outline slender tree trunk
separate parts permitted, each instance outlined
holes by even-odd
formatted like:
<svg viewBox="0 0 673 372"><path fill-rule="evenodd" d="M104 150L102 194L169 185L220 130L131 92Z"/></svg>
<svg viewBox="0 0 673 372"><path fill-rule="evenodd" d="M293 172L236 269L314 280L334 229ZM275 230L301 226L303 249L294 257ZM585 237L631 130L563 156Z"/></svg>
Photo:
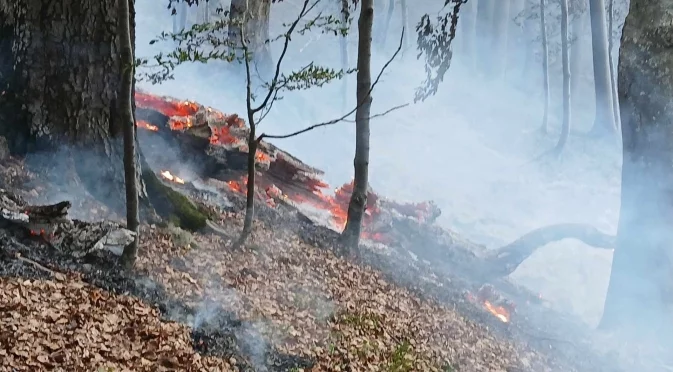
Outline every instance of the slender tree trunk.
<svg viewBox="0 0 673 372"><path fill-rule="evenodd" d="M188 4L183 0L179 0L174 6L175 14L172 14L173 20L173 32L178 33L186 28L187 18Z"/></svg>
<svg viewBox="0 0 673 372"><path fill-rule="evenodd" d="M540 0L540 28L542 48L543 85L544 103L543 119L541 129L542 133L547 133L548 129L549 110L550 100L549 68L549 56L546 23L546 7L545 0Z"/></svg>
<svg viewBox="0 0 673 372"><path fill-rule="evenodd" d="M496 0L494 7L493 26L493 32L491 48L493 54L492 58L492 76L496 79L503 79L507 66L507 45L510 15L510 0Z"/></svg>
<svg viewBox="0 0 673 372"><path fill-rule="evenodd" d="M492 65L489 61L493 61L494 57L490 48L492 44L493 34L493 23L495 7L495 0L480 0L478 3L477 34L478 58L479 68L483 74L487 74L491 71Z"/></svg>
<svg viewBox="0 0 673 372"><path fill-rule="evenodd" d="M598 136L612 135L616 133L616 129L612 99L612 83L610 79L610 58L608 52L608 48L605 19L606 19L604 0L589 0L592 36L593 66L595 86L595 90L596 110L595 119L591 133Z"/></svg>
<svg viewBox="0 0 673 372"><path fill-rule="evenodd" d="M343 71L347 71L349 66L348 43L348 30L350 23L350 19L349 0L341 0L341 5L340 18L341 24L344 29L340 39L341 67ZM344 76L342 80L342 110L345 111L348 104L348 76Z"/></svg>
<svg viewBox="0 0 673 372"><path fill-rule="evenodd" d="M388 6L387 13L383 29L381 41L381 47L385 50L387 40L387 36L390 31L390 24L392 20L394 14L395 8L395 1L397 0L389 0L388 2Z"/></svg>
<svg viewBox="0 0 673 372"><path fill-rule="evenodd" d="M373 5L373 0L361 0L361 12L358 24L359 31L357 73L357 98L358 106L356 112L356 148L354 162L354 186L348 210L348 217L346 226L342 234L345 245L358 254L358 249L363 217L367 201L370 132L369 121L372 98L371 93L371 49L372 29L374 12Z"/></svg>
<svg viewBox="0 0 673 372"><path fill-rule="evenodd" d="M126 191L126 208L127 228L136 234L135 238L132 243L125 247L122 257L122 264L127 268L132 268L135 263L138 247L138 228L139 224L138 191L137 181L138 177L135 143L135 125L133 111L133 94L134 62L129 20L130 16L128 0L120 0L118 17L122 72L121 85L119 96L119 112L120 120L123 124L124 158L124 168Z"/></svg>
<svg viewBox="0 0 673 372"><path fill-rule="evenodd" d="M614 31L614 0L609 0L608 13L608 53L610 73L610 77L612 88L612 93L613 109L616 126L619 128L621 125L621 117L619 108L619 104L617 84L615 73L613 57L614 39L613 35Z"/></svg>
<svg viewBox="0 0 673 372"><path fill-rule="evenodd" d="M561 45L562 55L563 83L563 114L561 135L560 136L556 146L553 151L555 155L560 155L568 139L571 119L571 98L570 83L571 79L569 55L568 28L568 0L561 0L561 29L562 47Z"/></svg>
<svg viewBox="0 0 673 372"><path fill-rule="evenodd" d="M477 47L476 43L477 31L478 4L479 0L469 0L465 8L461 8L461 13L459 23L462 29L461 31L463 34L462 38L463 42L462 54L466 65L473 71L476 67L477 56L476 53Z"/></svg>
<svg viewBox="0 0 673 372"><path fill-rule="evenodd" d="M525 7L525 0L511 0L509 19L509 24L507 48L507 65L508 67L506 73L507 76L511 75L512 69L518 73L523 61L521 57L525 47L523 29L522 25L518 23L524 20L520 17ZM470 0L468 4L472 1Z"/></svg>
<svg viewBox="0 0 673 372"><path fill-rule="evenodd" d="M585 48L586 44L584 39L588 37L588 35L586 35L587 27L588 14L574 14L570 27L571 33L570 58L571 80L571 95L572 99L571 104L572 108L579 109L579 106L582 101L580 91L582 76L581 72L584 68L585 55Z"/></svg>
<svg viewBox="0 0 673 372"><path fill-rule="evenodd" d="M673 193L673 114L673 47L667 35L671 35L673 20L673 4L668 0L631 0L630 7L623 29L618 68L619 90L622 124L623 157L621 206L616 245L601 327L610 330L620 329L632 332L638 336L671 338L671 308L673 297L673 251L670 246L673 239L671 197Z"/></svg>
<svg viewBox="0 0 673 372"><path fill-rule="evenodd" d="M525 7L525 15L523 27L523 33L525 36L524 40L525 44L523 54L523 61L521 73L522 73L521 78L524 83L527 83L531 77L531 71L540 71L533 67L535 64L534 46L536 42L534 37L535 33L535 29L539 28L539 26L532 15L536 6L536 0L526 0Z"/></svg>

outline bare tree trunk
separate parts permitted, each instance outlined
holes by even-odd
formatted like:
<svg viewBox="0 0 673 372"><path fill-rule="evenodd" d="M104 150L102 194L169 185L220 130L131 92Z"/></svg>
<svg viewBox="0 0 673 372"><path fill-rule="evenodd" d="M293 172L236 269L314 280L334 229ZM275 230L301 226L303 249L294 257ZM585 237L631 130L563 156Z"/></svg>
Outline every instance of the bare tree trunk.
<svg viewBox="0 0 673 372"><path fill-rule="evenodd" d="M138 177L135 143L135 127L133 111L133 94L134 62L129 20L130 16L128 0L120 0L118 17L122 72L121 85L119 96L119 111L120 120L123 124L124 155L123 159L126 189L126 207L127 229L133 231L136 235L132 243L125 247L121 260L124 267L131 268L135 265L138 247L138 228L139 224L138 191L137 181Z"/></svg>
<svg viewBox="0 0 673 372"><path fill-rule="evenodd" d="M542 47L542 58L543 76L544 104L543 119L541 129L542 133L547 133L548 129L549 110L550 100L549 68L549 56L546 23L546 7L545 0L540 0L540 28Z"/></svg>
<svg viewBox="0 0 673 372"><path fill-rule="evenodd" d="M568 30L568 0L561 0L561 19L562 57L563 79L563 114L561 135L560 136L556 146L553 151L554 155L559 155L562 151L568 139L571 119L571 98L570 83L571 79L569 55Z"/></svg>
<svg viewBox="0 0 673 372"><path fill-rule="evenodd" d="M387 13L383 29L381 43L381 48L385 49L387 40L387 36L390 30L390 24L392 20L394 14L395 8L395 1L397 0L389 0L388 2L388 6Z"/></svg>
<svg viewBox="0 0 673 372"><path fill-rule="evenodd" d="M526 0L525 7L526 16L523 21L523 33L525 37L524 41L525 43L522 68L521 73L522 73L521 78L526 84L531 76L531 71L537 71L533 67L535 63L534 47L535 39L533 36L535 33L535 29L539 27L532 16L533 10L536 6L536 0Z"/></svg>
<svg viewBox="0 0 673 372"><path fill-rule="evenodd" d="M608 53L610 73L610 77L612 88L612 96L614 117L617 128L621 128L621 117L619 108L619 104L617 82L615 73L613 57L614 39L613 35L614 31L614 0L609 0L608 13Z"/></svg>
<svg viewBox="0 0 673 372"><path fill-rule="evenodd" d="M572 98L571 105L574 109L578 109L582 99L580 94L580 89L582 76L581 72L584 67L585 55L585 45L584 38L586 38L588 14L579 14L575 13L573 17L570 28L571 32L570 55L571 83L571 96Z"/></svg>
<svg viewBox="0 0 673 372"><path fill-rule="evenodd" d="M186 28L187 18L187 12L188 8L187 3L183 0L179 0L174 6L175 14L172 14L173 20L173 32L178 33Z"/></svg>
<svg viewBox="0 0 673 372"><path fill-rule="evenodd" d="M404 29L408 31L403 35L402 54L409 46L409 36L410 32L408 19L408 9L406 0L400 0L401 21ZM479 0L472 0L476 2Z"/></svg>
<svg viewBox="0 0 673 372"><path fill-rule="evenodd" d="M616 133L616 129L612 99L612 83L610 79L610 58L608 54L608 49L605 20L606 18L604 0L589 0L591 22L592 38L593 64L595 87L596 112L595 119L591 133L598 136L612 135Z"/></svg>
<svg viewBox="0 0 673 372"><path fill-rule="evenodd" d="M476 53L477 47L476 43L477 31L478 4L479 0L471 0L466 4L466 8L461 8L460 20L459 24L461 28L463 44L462 49L462 53L465 63L470 69L474 70L476 66L477 57Z"/></svg>
<svg viewBox="0 0 673 372"><path fill-rule="evenodd" d="M349 249L358 255L362 221L367 201L369 154L369 144L370 134L369 121L372 98L371 93L371 49L372 29L374 12L373 5L373 0L361 0L361 11L358 26L359 31L357 73L357 100L358 104L356 112L356 149L354 161L354 184L348 211L348 217L346 226L342 234L342 240Z"/></svg>
<svg viewBox="0 0 673 372"><path fill-rule="evenodd" d="M492 58L492 74L495 79L503 79L507 66L507 45L510 16L510 0L497 0L494 7L493 28L493 33L491 48L493 54Z"/></svg>
<svg viewBox="0 0 673 372"><path fill-rule="evenodd" d="M604 329L626 331L628 336L641 336L653 338L670 338L672 325L670 318L673 295L673 252L671 248L673 233L671 226L673 183L671 160L673 156L673 74L673 48L669 37L673 23L673 3L668 0L631 0L623 31L618 65L619 95L621 109L623 154L621 208L612 267L603 316L600 327Z"/></svg>
<svg viewBox="0 0 673 372"><path fill-rule="evenodd" d="M340 39L341 67L343 71L347 71L349 66L348 43L348 34L347 30L350 23L350 19L349 0L341 0L341 10L340 14L341 18L341 24L344 29ZM345 111L348 104L348 74L342 78L342 110Z"/></svg>
<svg viewBox="0 0 673 372"><path fill-rule="evenodd" d="M507 69L506 74L508 77L513 69L509 66L515 67L518 74L518 69L521 68L522 62L523 61L521 57L525 47L523 28L520 24L516 23L521 20L520 16L525 7L525 0L511 0L509 19L509 24L507 48Z"/></svg>
<svg viewBox="0 0 673 372"><path fill-rule="evenodd" d="M478 3L477 34L478 58L479 68L483 73L488 74L491 70L492 66L490 62L494 57L489 48L491 45L493 37L493 23L495 7L495 0L480 0Z"/></svg>
<svg viewBox="0 0 673 372"><path fill-rule="evenodd" d="M230 7L230 18L231 22L228 33L229 43L240 47L240 35L241 29L243 29L248 48L253 55L254 62L257 66L257 70L261 73L263 79L267 79L273 68L273 63L270 48L268 42L270 38L269 29L269 21L271 4L271 0L232 0Z"/></svg>

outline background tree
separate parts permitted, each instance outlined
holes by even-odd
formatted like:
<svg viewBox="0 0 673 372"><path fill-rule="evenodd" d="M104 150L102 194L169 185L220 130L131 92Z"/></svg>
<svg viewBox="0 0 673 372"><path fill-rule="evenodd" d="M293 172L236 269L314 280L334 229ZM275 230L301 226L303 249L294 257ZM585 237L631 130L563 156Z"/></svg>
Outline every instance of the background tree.
<svg viewBox="0 0 673 372"><path fill-rule="evenodd" d="M614 65L612 58L614 47L614 19L615 13L614 4L614 0L608 0L608 53L611 88L613 106L613 110L616 128L620 128L621 118L619 107L619 102L617 90L617 83Z"/></svg>
<svg viewBox="0 0 673 372"><path fill-rule="evenodd" d="M353 189L348 207L347 222L341 237L345 245L357 253L361 232L362 220L367 202L368 184L369 149L370 135L369 120L372 99L371 94L372 81L371 76L371 54L372 32L374 13L374 7L373 0L361 0L361 9L358 24L359 33L358 38L357 85L357 98L358 106L356 112L356 146L354 162L354 179Z"/></svg>
<svg viewBox="0 0 673 372"><path fill-rule="evenodd" d="M541 129L542 133L547 133L548 127L550 96L549 71L549 58L546 21L546 15L545 17L546 7L545 0L540 0L540 28L542 49L543 85L543 95L544 99L543 108L543 119Z"/></svg>
<svg viewBox="0 0 673 372"><path fill-rule="evenodd" d="M620 329L630 331L632 335L659 338L671 336L670 312L673 289L672 284L673 272L671 243L673 236L671 225L671 196L673 192L673 173L670 168L673 155L673 75L673 48L668 38L673 22L673 4L667 0L631 0L630 9L625 21L619 56L618 81L622 126L623 160L622 172L621 207L617 233L617 240L601 327L610 330Z"/></svg>
<svg viewBox="0 0 673 372"><path fill-rule="evenodd" d="M136 234L132 243L125 247L121 259L123 266L131 269L135 263L138 248L139 232L138 186L137 185L138 175L135 144L136 144L133 96L134 64L132 39L129 22L130 17L129 6L129 0L120 0L118 7L119 37L121 49L121 87L118 98L119 106L119 114L123 129L124 156L123 156L126 193L126 210L127 228Z"/></svg>
<svg viewBox="0 0 673 372"><path fill-rule="evenodd" d="M595 118L591 133L596 136L601 136L615 133L615 122L612 98L612 82L610 78L610 64L607 31L606 28L606 15L605 4L603 0L589 0L589 4L591 23L592 49L596 110Z"/></svg>
<svg viewBox="0 0 673 372"><path fill-rule="evenodd" d="M571 90L570 83L571 79L569 53L568 26L568 0L561 0L561 22L562 52L563 84L563 115L561 133L556 146L552 151L552 154L558 156L562 151L568 139L571 119Z"/></svg>

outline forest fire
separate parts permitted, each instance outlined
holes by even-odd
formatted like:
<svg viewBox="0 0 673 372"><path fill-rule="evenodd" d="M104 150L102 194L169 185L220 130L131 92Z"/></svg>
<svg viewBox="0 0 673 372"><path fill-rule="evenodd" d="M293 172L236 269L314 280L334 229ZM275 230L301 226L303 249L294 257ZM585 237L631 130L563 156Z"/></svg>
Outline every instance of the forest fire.
<svg viewBox="0 0 673 372"><path fill-rule="evenodd" d="M465 297L472 303L480 307L494 316L503 323L509 323L512 315L515 311L516 307L514 303L504 298L497 292L493 286L489 284L486 284L479 288L476 295L468 292Z"/></svg>
<svg viewBox="0 0 673 372"><path fill-rule="evenodd" d="M165 170L161 172L160 171L161 176L165 179L179 184L185 184L185 180L174 175L170 172L166 170Z"/></svg>
<svg viewBox="0 0 673 372"><path fill-rule="evenodd" d="M256 197L274 208L279 200L290 201L298 205L309 205L315 208L329 212L334 230L342 231L346 224L349 202L353 189L353 182L347 183L334 191L333 197L324 192L330 187L319 178L322 172L312 168L272 145L261 141L254 157L259 167L256 179ZM224 150L226 154L243 154L249 151L247 143L249 130L242 119L237 115L228 115L212 108L203 106L193 102L158 96L142 92L136 92L136 104L138 108L155 111L165 116L168 120L162 125L168 129L201 136L205 132L211 148ZM382 199L369 189L363 225L363 238L387 244L390 240L385 231L381 231L382 205L385 204L385 211L404 217L408 217L420 222L432 222L439 214L439 210L433 203L398 203ZM223 179L231 190L246 195L247 176L243 175L238 179ZM142 128L152 132L158 132L162 124L139 119L136 124L138 128ZM170 181L182 184L185 181L166 171L162 171L161 176ZM222 163L227 164L230 155L226 155Z"/></svg>

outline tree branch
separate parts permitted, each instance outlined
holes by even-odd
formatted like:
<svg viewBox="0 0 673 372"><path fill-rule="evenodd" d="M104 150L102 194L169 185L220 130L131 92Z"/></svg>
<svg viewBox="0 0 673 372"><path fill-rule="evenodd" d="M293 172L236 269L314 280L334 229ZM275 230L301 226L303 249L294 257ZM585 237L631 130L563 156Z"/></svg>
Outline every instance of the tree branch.
<svg viewBox="0 0 673 372"><path fill-rule="evenodd" d="M484 258L488 263L486 272L494 277L501 277L506 276L514 272L522 262L532 255L538 248L546 245L552 242L565 239L576 239L581 241L588 245L598 248L607 249L614 249L616 242L616 237L602 232L590 225L567 223L546 226L534 230L522 236L513 242L498 249L489 252Z"/></svg>
<svg viewBox="0 0 673 372"><path fill-rule="evenodd" d="M306 14L308 5L311 0L304 0L301 12L297 18L293 22L285 35L285 39L282 52L277 61L273 78L266 96L261 104L252 110L253 115L254 114L262 110L266 106L273 95L281 72L281 66L287 51L291 39L291 35L298 24ZM317 3L316 1L308 10L309 11L313 9Z"/></svg>
<svg viewBox="0 0 673 372"><path fill-rule="evenodd" d="M359 102L357 106L347 113L340 117L323 123L315 124L300 130L284 135L270 135L263 133L257 138L258 143L265 138L283 139L293 137L320 127L331 125L344 121L347 117L351 115L366 102L366 99L360 102ZM375 80L371 86L366 97L369 97L385 71L399 53L403 44L405 30L403 28L398 47L395 52L391 57L384 65L381 69ZM383 113L374 116L381 116L387 113L406 106L409 104L405 104L403 105L397 106L390 109Z"/></svg>

